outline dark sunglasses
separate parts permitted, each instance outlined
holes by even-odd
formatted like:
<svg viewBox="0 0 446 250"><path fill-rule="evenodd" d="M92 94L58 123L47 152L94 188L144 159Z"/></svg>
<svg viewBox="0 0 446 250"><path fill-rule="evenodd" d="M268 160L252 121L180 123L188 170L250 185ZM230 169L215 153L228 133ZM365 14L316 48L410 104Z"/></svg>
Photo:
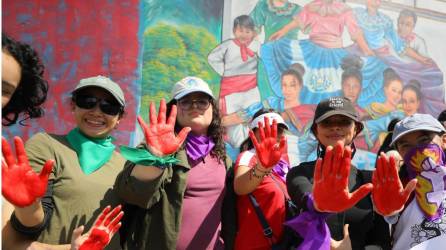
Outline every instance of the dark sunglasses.
<svg viewBox="0 0 446 250"><path fill-rule="evenodd" d="M202 99L193 100L189 99L180 99L178 102L178 106L183 110L188 110L192 109L192 108L195 103L196 108L197 108L200 110L205 110L209 108L210 104L210 99L206 99L204 98Z"/></svg>
<svg viewBox="0 0 446 250"><path fill-rule="evenodd" d="M97 106L98 102L99 103L99 107L102 112L108 115L114 116L117 115L123 111L123 108L119 103L107 100L101 99L98 98L94 96L84 95L78 95L73 99L75 99L75 103L79 108L86 109L92 109Z"/></svg>

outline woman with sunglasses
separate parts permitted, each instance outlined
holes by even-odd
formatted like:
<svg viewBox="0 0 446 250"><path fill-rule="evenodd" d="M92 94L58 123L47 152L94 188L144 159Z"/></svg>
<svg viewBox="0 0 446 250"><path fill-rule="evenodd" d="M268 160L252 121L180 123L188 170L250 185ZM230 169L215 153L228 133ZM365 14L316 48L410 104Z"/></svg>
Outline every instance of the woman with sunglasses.
<svg viewBox="0 0 446 250"><path fill-rule="evenodd" d="M364 127L360 120L360 117L353 103L345 97L333 97L320 102L316 109L311 130L318 141L318 161L304 162L289 171L286 182L289 194L291 198L301 210L301 214L287 223L304 239L300 246L303 249L344 249L363 249L368 245L376 245L383 249L390 249L390 237L389 228L383 217L374 212L371 198L368 194L372 188L370 171L360 171L350 164L356 150L354 140ZM316 248L309 248L311 245Z"/></svg>
<svg viewBox="0 0 446 250"><path fill-rule="evenodd" d="M142 118L137 117L145 135L145 144L138 149L121 148L122 154L129 160L124 170L117 178L117 189L121 198L130 204L125 210L128 217L125 222L126 228L124 249L216 249L231 248L232 243L226 237L223 244L221 231L226 231L221 217L226 216L229 209L223 208L226 170L231 166L225 151L223 137L223 129L216 100L207 83L197 77L186 77L175 84L172 91L172 99L167 105L162 99L157 117L154 103L150 103L150 125L146 125Z"/></svg>
<svg viewBox="0 0 446 250"><path fill-rule="evenodd" d="M110 134L118 124L124 113L125 101L123 92L118 84L103 76L98 76L81 80L72 93L71 108L77 127L73 129L66 135L58 135L42 133L37 134L28 140L25 147L26 153L16 147L18 158L18 164L31 166L35 172L50 172L46 192L41 199L37 197L31 204L16 204L14 213L11 217L11 225L17 231L41 243L50 244L69 244L71 240L71 234L74 228L84 225L87 229L92 226L95 219L107 205L115 206L120 203L118 197L112 189L117 175L123 168L125 161L120 154L116 152ZM108 249L119 249L119 237L114 237L110 243ZM26 190L17 190L17 196L25 195ZM51 163L45 163L49 158L54 160L51 169ZM28 155L29 162L22 159ZM73 237L81 235L78 230Z"/></svg>

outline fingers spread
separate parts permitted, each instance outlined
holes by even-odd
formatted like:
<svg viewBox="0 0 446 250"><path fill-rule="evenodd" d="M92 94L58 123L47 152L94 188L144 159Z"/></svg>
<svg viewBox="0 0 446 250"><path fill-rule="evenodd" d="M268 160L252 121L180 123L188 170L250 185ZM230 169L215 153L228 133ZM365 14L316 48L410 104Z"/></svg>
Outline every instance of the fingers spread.
<svg viewBox="0 0 446 250"><path fill-rule="evenodd" d="M14 141L16 149L17 159L19 164L25 164L29 166L29 164L27 156L22 139L20 137L16 136L14 137Z"/></svg>
<svg viewBox="0 0 446 250"><path fill-rule="evenodd" d="M176 105L172 105L172 106L169 117L167 121L167 124L174 126L175 124L177 113L177 107Z"/></svg>
<svg viewBox="0 0 446 250"><path fill-rule="evenodd" d="M156 125L157 123L157 118L155 105L152 101L150 104L149 114L150 120L150 124L152 125Z"/></svg>
<svg viewBox="0 0 446 250"><path fill-rule="evenodd" d="M166 103L163 97L160 102L159 112L158 117L158 123L164 124L166 120Z"/></svg>

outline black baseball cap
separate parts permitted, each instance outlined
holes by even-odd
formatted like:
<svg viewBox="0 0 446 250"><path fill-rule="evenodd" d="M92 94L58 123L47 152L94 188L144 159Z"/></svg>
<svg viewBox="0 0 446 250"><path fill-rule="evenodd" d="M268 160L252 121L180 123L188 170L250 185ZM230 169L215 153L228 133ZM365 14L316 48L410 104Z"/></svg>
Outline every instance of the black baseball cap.
<svg viewBox="0 0 446 250"><path fill-rule="evenodd" d="M319 123L329 117L336 115L343 115L348 117L357 122L360 122L359 115L351 101L347 98L343 97L333 97L324 100L320 102L317 106L315 113L314 119L314 123Z"/></svg>

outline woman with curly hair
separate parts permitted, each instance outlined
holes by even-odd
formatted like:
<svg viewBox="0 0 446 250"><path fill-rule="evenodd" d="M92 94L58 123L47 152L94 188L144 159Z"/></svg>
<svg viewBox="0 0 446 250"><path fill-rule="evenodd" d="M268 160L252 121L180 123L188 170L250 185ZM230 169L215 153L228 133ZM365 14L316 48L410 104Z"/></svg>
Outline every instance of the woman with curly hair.
<svg viewBox="0 0 446 250"><path fill-rule="evenodd" d="M20 114L24 114L25 118L18 123L22 124L23 120L33 118L37 118L43 116L44 112L41 106L46 99L48 90L48 83L43 77L44 71L44 67L36 51L27 44L22 43L15 40L2 32L2 125L6 126L10 126L16 123L19 118Z"/></svg>

